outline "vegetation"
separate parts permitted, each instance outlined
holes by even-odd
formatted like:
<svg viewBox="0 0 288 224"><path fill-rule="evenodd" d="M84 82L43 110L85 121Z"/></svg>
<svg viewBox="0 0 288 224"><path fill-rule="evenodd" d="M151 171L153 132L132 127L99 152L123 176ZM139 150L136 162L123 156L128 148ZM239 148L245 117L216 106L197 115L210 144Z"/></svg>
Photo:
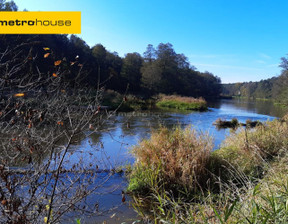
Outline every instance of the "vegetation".
<svg viewBox="0 0 288 224"><path fill-rule="evenodd" d="M0 134L1 138L0 147L0 222L13 224L22 223L58 223L66 213L76 209L82 212L92 214L96 210L83 207L83 201L91 194L95 193L97 188L109 179L110 173L102 172L106 180L100 180L95 173L102 173L92 163L90 159L95 158L93 152L86 152L75 161L70 159L72 147L81 139L98 132L102 127L107 117L100 112L100 99L103 91L101 87L95 88L84 88L81 84L81 80L84 74L81 66L77 66L78 72L72 82L64 76L68 74L67 67L67 62L57 59L52 49L46 47L41 55L44 59L42 70L29 58L34 56L29 54L26 58L18 58L22 51L22 45L11 49L7 47L6 51L1 52L0 67L0 87L1 91L0 112ZM84 164L83 158L89 163ZM43 69L47 65L47 71Z"/></svg>
<svg viewBox="0 0 288 224"><path fill-rule="evenodd" d="M73 161L68 158L75 152L70 147L84 137L101 133L107 114L101 113L101 107L106 104L116 110L148 109L154 103L147 98L157 94L177 94L190 97L163 96L157 106L184 109L194 109L203 110L207 108L205 101L201 98L195 99L191 97L218 97L221 91L220 78L208 72L200 72L188 62L187 56L175 52L171 43L161 43L155 48L150 44L142 55L136 52L127 54L122 58L115 52L109 52L101 43L90 47L80 38L73 35L0 35L0 180L0 223L58 223L66 213L76 210L85 214L98 213L99 204L86 208L85 199L92 193L100 193L98 188L104 185L112 174L121 170L114 169L98 179L99 168L93 152L83 152L83 157ZM180 223L191 223L195 222L212 223L288 223L287 197L288 193L287 164L288 158L287 117L260 125L246 121L246 127L256 126L253 130L246 128L232 134L224 143L221 148L213 152L212 138L205 134L196 132L189 127L183 130L177 126L173 131L164 127L152 133L151 138L143 140L132 150L137 160L130 174L130 183L128 189L135 198L136 207L140 213L165 222ZM288 58L281 58L282 75L255 83L241 83L224 85L223 94L259 98L273 99L288 105L287 90ZM0 11L17 11L17 7L13 1L9 2L0 1ZM240 123L236 119L230 122L232 127L237 127ZM98 151L104 146L99 144L94 151ZM81 162L85 160L91 159L91 164ZM124 191L121 202L125 202ZM147 209L144 213L141 208Z"/></svg>
<svg viewBox="0 0 288 224"><path fill-rule="evenodd" d="M125 95L127 94L122 94L113 90L108 90L103 93L102 105L107 106L109 110L126 111L135 111L151 109L155 107L155 101L152 97L148 99L144 99L131 94Z"/></svg>
<svg viewBox="0 0 288 224"><path fill-rule="evenodd" d="M39 71L44 71L51 67L52 60L51 55L47 54L47 58L43 58L43 48L48 47L52 49L55 59L65 62L66 70L65 79L72 81L77 77L77 71L79 67L84 67L86 75L81 78L81 85L96 88L99 84L107 89L111 89L122 94L127 93L141 96L147 98L158 93L171 94L176 94L195 97L218 97L221 92L220 78L208 72L200 72L188 62L188 58L185 55L176 53L171 43L160 43L155 49L152 45L148 45L147 49L142 55L138 53L127 53L125 57L121 57L115 52L110 52L101 44L97 44L91 47L82 39L74 35L69 36L65 35L0 35L0 52L5 52L8 45L11 50L17 46L22 48L17 58L24 60L27 56L32 63L38 65ZM17 7L14 2L0 1L0 10L5 11L13 10L17 12ZM27 65L25 71L30 72L31 67ZM21 77L21 73L16 73L15 76Z"/></svg>
<svg viewBox="0 0 288 224"><path fill-rule="evenodd" d="M187 97L183 97L175 95L169 95L171 96L164 95L160 95L160 98L156 104L158 107L162 107L173 108L183 110L193 110L204 111L208 109L207 106L207 102L202 98L197 98Z"/></svg>
<svg viewBox="0 0 288 224"><path fill-rule="evenodd" d="M288 143L287 139L288 127L287 121L285 119L268 122L253 129L243 129L238 132L234 132L225 141L221 148L212 152L213 147L209 136L197 133L189 127L183 130L179 128L168 130L163 127L159 130L153 132L151 138L141 141L132 151L136 157L137 161L130 176L130 182L128 190L132 192L139 213L156 220L171 223L284 223L288 222L287 195L287 174Z"/></svg>
<svg viewBox="0 0 288 224"><path fill-rule="evenodd" d="M220 118L218 119L213 123L217 128L218 129L226 128L230 128L234 129L238 128L240 124L237 118L234 118L230 121L223 120Z"/></svg>
<svg viewBox="0 0 288 224"><path fill-rule="evenodd" d="M133 175L134 176L133 180L128 189L131 190L150 190L149 184L153 185L158 183L160 187L165 187L165 185L169 185L170 190L179 186L187 187L190 189L197 189L200 182L205 182L205 168L209 160L210 151L212 150L212 140L207 136L198 136L196 132L188 127L183 131L179 128L177 128L172 132L163 127L157 132L153 132L150 140L144 140L137 146L133 150L133 152L137 158L136 171ZM152 172L156 173L153 177L154 180L150 182L144 177L146 168L148 173Z"/></svg>
<svg viewBox="0 0 288 224"><path fill-rule="evenodd" d="M271 78L266 80L262 80L258 82L248 82L229 84L222 84L222 95L227 96L234 96L250 98L257 99L261 99L268 100L266 99L274 100L274 102L286 105L288 105L287 89L288 81L288 59L282 56L280 66L282 68L282 72L280 76Z"/></svg>
<svg viewBox="0 0 288 224"><path fill-rule="evenodd" d="M240 123L237 118L234 118L230 121L223 120L220 118L213 123L213 125L215 125L217 129L221 129L230 128L235 130L236 129L241 126L243 126L247 128L253 128L259 125L261 125L263 124L259 121L255 121L249 120L251 119L246 120L246 123Z"/></svg>
<svg viewBox="0 0 288 224"><path fill-rule="evenodd" d="M220 93L220 79L209 72L201 73L188 63L188 59L182 54L177 54L171 44L160 43L155 50L151 44L142 57L139 53L129 53L123 58L116 53L107 51L104 46L100 44L90 47L80 38L74 35L0 35L0 190L0 222L13 224L22 223L60 223L66 214L71 212L83 215L101 214L98 202L91 206L87 206L88 196L95 193L102 194L100 189L115 172L114 166L106 170L101 168L101 164L110 164L108 156L97 158L96 154L104 146L100 141L95 147L95 151L85 152L73 159L73 153L77 153L73 146L78 144L79 140L95 134L100 134L105 128L104 122L112 115L102 112L104 101L115 110L123 109L127 110L148 108L151 103L148 98L155 94L162 93L169 94L174 93L198 97L217 97ZM0 4L0 11L17 11L17 6L13 1L7 2L3 0Z"/></svg>

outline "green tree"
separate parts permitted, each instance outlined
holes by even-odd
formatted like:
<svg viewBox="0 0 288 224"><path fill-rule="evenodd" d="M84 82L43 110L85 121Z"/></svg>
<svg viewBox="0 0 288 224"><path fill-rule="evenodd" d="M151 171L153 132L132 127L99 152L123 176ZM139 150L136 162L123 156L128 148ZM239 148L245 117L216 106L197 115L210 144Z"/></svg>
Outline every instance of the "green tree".
<svg viewBox="0 0 288 224"><path fill-rule="evenodd" d="M151 82L153 79L155 85L152 89L158 89L159 92L166 93L171 93L175 91L175 85L177 80L178 79L174 76L177 75L177 60L176 62L177 55L173 48L172 44L168 43L166 44L160 43L157 48L156 53L156 59L153 61L148 61L148 67L147 65L145 70L144 68L145 73L143 73L143 82L149 83L150 87L150 89L152 84ZM153 74L147 74L147 72L151 72ZM151 80L147 80L150 76Z"/></svg>
<svg viewBox="0 0 288 224"><path fill-rule="evenodd" d="M279 66L280 67L284 70L282 71L288 71L288 58L282 57L281 60L281 62Z"/></svg>
<svg viewBox="0 0 288 224"><path fill-rule="evenodd" d="M159 88L161 83L161 78L162 72L161 74L161 69L156 62L152 63L144 63L144 64L141 69L142 78L141 79L142 85L143 87L148 89L151 93L151 94L159 92Z"/></svg>
<svg viewBox="0 0 288 224"><path fill-rule="evenodd" d="M145 62L149 62L150 63L155 60L156 56L156 52L155 49L152 44L149 44L146 49L146 50L143 55L144 55L144 58Z"/></svg>
<svg viewBox="0 0 288 224"><path fill-rule="evenodd" d="M18 11L18 8L14 1L5 2L7 1L5 0L0 0L0 11Z"/></svg>
<svg viewBox="0 0 288 224"><path fill-rule="evenodd" d="M72 34L70 37L70 41L79 52L82 52L88 55L89 53L90 55L90 48L84 40L80 38L75 35ZM84 54L83 56L85 56Z"/></svg>
<svg viewBox="0 0 288 224"><path fill-rule="evenodd" d="M141 82L141 74L140 70L142 66L143 62L143 59L139 53L128 53L123 60L123 64L121 72L121 76L125 79L130 86L130 90L134 91L139 91L140 86Z"/></svg>
<svg viewBox="0 0 288 224"><path fill-rule="evenodd" d="M93 58L96 63L95 68L97 72L97 78L99 81L104 80L108 78L108 72L106 64L106 60L107 52L106 48L101 44L96 44L98 45L93 46L91 50Z"/></svg>

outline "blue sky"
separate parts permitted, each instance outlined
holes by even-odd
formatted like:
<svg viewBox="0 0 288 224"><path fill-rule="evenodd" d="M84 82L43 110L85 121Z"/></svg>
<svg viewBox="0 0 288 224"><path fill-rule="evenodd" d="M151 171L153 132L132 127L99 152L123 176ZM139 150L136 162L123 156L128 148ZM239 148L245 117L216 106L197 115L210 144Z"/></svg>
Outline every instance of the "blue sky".
<svg viewBox="0 0 288 224"><path fill-rule="evenodd" d="M80 36L91 46L101 42L109 51L117 51L121 57L130 52L138 52L142 54L145 50L148 44L152 44L156 47L160 43L171 43L177 53L184 53L189 59L190 63L200 71L208 71L220 77L223 83L249 81L257 81L279 75L282 69L278 67L281 58L288 54L288 19L287 15L288 5L288 0L169 0L84 0L80 1L62 0L14 0L20 10L26 9L30 11L82 11L82 32Z"/></svg>

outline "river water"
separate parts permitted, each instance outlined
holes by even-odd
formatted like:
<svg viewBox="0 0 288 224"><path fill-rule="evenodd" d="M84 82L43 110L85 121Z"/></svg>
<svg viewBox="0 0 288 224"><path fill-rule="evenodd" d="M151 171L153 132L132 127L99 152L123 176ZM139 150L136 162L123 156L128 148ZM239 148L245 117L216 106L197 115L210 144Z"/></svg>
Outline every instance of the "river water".
<svg viewBox="0 0 288 224"><path fill-rule="evenodd" d="M228 129L217 130L213 124L218 118L229 120L236 118L241 122L245 123L247 119L263 121L272 120L285 114L286 110L283 108L275 107L272 102L262 101L255 102L246 100L234 99L232 100L223 100L209 103L209 111L205 112L177 111L152 111L140 112L120 113L108 120L101 134L94 134L80 141L78 145L74 145L70 153L70 159L66 166L80 160L91 166L96 166L101 170L110 170L117 167L129 164L133 164L134 160L133 156L129 152L132 147L144 138L148 138L152 129L157 129L161 124L171 128L176 125L181 125L183 128L189 125L200 132L208 132L214 139L214 151L218 148L229 133ZM95 217L81 217L81 223L103 223L105 220L107 224L114 223L131 223L140 219L129 203L130 199L126 195L126 202L122 203L121 191L126 189L127 181L124 174L118 173L109 176L109 180L96 190L96 195L91 196L87 202L94 205L95 201L99 206L99 214ZM110 174L104 172L99 174L99 178L105 178ZM79 218L79 215L74 215Z"/></svg>

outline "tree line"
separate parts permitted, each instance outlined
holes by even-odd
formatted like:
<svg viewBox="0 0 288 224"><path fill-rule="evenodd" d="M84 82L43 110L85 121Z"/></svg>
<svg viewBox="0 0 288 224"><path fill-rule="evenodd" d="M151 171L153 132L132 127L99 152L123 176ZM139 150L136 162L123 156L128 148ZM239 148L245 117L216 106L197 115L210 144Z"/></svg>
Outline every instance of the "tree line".
<svg viewBox="0 0 288 224"><path fill-rule="evenodd" d="M279 65L282 69L281 73L279 76L257 82L248 82L228 84L222 84L222 94L228 96L238 96L250 98L272 99L280 103L288 104L288 87L287 89L288 83L288 57L282 57Z"/></svg>
<svg viewBox="0 0 288 224"><path fill-rule="evenodd" d="M0 35L0 51L3 52L15 48L21 48L21 54L17 57L23 60L27 58L30 60L30 64L37 64L39 71L46 71L48 66L52 66L55 59L63 61L62 66L66 66L69 72L65 78L73 81L76 75L75 72L77 66L82 66L86 71L83 77L83 84L91 86L96 86L98 82L105 83L106 89L112 89L119 92L125 92L127 88L130 93L142 95L151 95L160 93L171 94L175 94L198 97L200 96L209 97L218 97L221 91L221 79L208 72L198 72L195 67L190 65L188 59L185 55L176 53L171 43L161 43L155 48L149 44L143 55L136 53L128 53L122 58L115 52L110 52L101 44L97 44L93 47L89 47L84 40L74 35L69 36L65 35ZM46 58L42 57L47 48L52 49L47 53L52 53ZM35 71L30 71L28 66L25 71L33 73ZM10 61L10 58L5 59Z"/></svg>
<svg viewBox="0 0 288 224"><path fill-rule="evenodd" d="M53 62L56 59L62 62L61 66L66 66L66 70L69 71L65 78L73 83L73 79L77 76L77 66L83 66L85 76L82 77L83 85L95 86L104 83L107 89L112 89L121 93L126 92L129 85L128 91L133 94L148 96L159 93L170 94L176 94L197 97L201 96L206 97L218 97L221 92L221 79L209 72L198 72L195 67L190 64L187 57L183 54L176 53L171 43L160 43L156 48L150 43L143 55L137 52L127 53L124 57L120 57L117 52L108 51L102 44L97 44L91 47L82 39L74 35L0 35L0 52L4 52L16 48L21 48L21 54L17 55L18 59L30 59L30 64L26 69L27 72L33 73L31 64L37 65L37 69L41 72L53 66ZM18 11L17 5L12 1L0 1L0 11ZM50 56L43 58L44 53L50 53ZM5 58L8 61L12 58ZM21 73L17 75L21 78ZM50 51L46 52L47 47Z"/></svg>

